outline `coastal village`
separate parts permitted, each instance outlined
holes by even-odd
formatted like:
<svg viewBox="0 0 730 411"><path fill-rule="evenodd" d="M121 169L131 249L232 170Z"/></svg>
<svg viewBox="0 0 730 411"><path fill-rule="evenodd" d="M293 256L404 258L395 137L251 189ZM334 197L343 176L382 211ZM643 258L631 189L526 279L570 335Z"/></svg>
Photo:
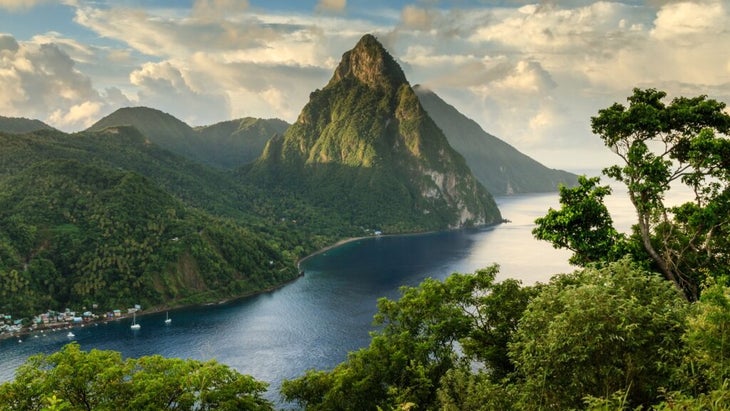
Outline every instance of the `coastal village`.
<svg viewBox="0 0 730 411"><path fill-rule="evenodd" d="M30 321L22 319L14 319L12 315L8 314L0 314L0 339L17 337L39 331L54 330L70 328L77 326L82 326L100 321L113 321L128 317L142 310L140 305L137 304L132 307L124 309L116 309L102 314L98 314L90 310L86 310L82 312L73 311L67 308L63 311L58 311L48 310L47 312L36 315ZM98 309L97 305L93 304L92 310Z"/></svg>

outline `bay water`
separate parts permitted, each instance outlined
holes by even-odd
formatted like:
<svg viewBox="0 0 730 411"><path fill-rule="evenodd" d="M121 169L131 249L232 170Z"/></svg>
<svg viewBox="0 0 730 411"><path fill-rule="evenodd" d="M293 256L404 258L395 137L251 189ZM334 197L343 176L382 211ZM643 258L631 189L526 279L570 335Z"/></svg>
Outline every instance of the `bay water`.
<svg viewBox="0 0 730 411"><path fill-rule="evenodd" d="M302 375L308 369L330 369L345 359L348 352L368 345L378 297L397 298L401 285L415 286L427 277L442 279L454 272L468 273L495 263L501 265L499 278L517 278L528 284L548 281L553 274L574 270L567 262L570 252L552 249L548 243L535 240L531 233L535 218L545 215L548 208L559 206L557 193L498 197L497 202L504 217L512 222L485 228L414 235L373 237L349 242L306 259L302 264L305 275L294 282L274 291L226 303L191 307L170 311L171 324L165 325L165 313L136 316L141 329L130 330L131 318L73 328L74 337L67 337L68 330L42 333L0 341L0 382L11 380L17 368L35 353L52 353L73 339L85 350L99 349L120 351L125 358L156 354L165 356L203 360L215 359L241 372L270 383L269 398L277 402L280 381Z"/></svg>

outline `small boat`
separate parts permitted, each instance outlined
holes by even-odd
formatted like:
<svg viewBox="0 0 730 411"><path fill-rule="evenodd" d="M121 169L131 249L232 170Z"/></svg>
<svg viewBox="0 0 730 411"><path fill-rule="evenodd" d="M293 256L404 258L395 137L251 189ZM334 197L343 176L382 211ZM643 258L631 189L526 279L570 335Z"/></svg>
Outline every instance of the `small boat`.
<svg viewBox="0 0 730 411"><path fill-rule="evenodd" d="M172 319L170 318L169 317L169 313L166 312L166 318L164 322L166 326L167 325L171 324Z"/></svg>
<svg viewBox="0 0 730 411"><path fill-rule="evenodd" d="M69 331L67 335L68 338L74 338L75 336L75 334L73 332Z"/></svg>
<svg viewBox="0 0 730 411"><path fill-rule="evenodd" d="M141 328L141 325L136 323L136 313L137 312L133 313L133 322L130 328L134 330L137 330Z"/></svg>

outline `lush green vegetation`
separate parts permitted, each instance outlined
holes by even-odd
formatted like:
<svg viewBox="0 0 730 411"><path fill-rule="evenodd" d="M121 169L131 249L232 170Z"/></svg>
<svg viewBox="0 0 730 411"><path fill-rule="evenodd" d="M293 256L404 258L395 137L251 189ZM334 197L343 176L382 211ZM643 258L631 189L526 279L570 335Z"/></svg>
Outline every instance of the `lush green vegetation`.
<svg viewBox="0 0 730 411"><path fill-rule="evenodd" d="M479 410L600 409L669 408L678 400L688 404L686 409L703 409L713 403L716 410L730 406L730 395L724 392L728 374L727 357L730 352L722 341L729 337L730 288L714 285L708 288L700 301L690 305L671 283L625 259L597 268L588 268L555 277L548 284L524 287L513 279L495 283L496 266L470 274L454 274L443 281L427 280L417 287L404 287L399 301L380 299L375 323L381 327L374 333L370 346L350 354L347 360L330 371L309 371L303 377L283 383L282 396L310 410L353 410L400 409L410 404L414 409Z"/></svg>
<svg viewBox="0 0 730 411"><path fill-rule="evenodd" d="M266 144L274 135L282 135L288 128L289 124L282 120L276 119L262 119L247 117L241 119L223 122L208 126L195 128L198 145L198 155L202 162L214 166L228 169L232 169L253 162L261 155Z"/></svg>
<svg viewBox="0 0 730 411"><path fill-rule="evenodd" d="M508 195L520 193L557 191L560 185L573 186L577 181L577 176L566 171L550 169L522 153L503 141L487 133L474 121L466 117L431 91L415 85L414 89L422 105L447 138L451 146L463 156L474 175L492 195Z"/></svg>
<svg viewBox="0 0 730 411"><path fill-rule="evenodd" d="M270 140L261 158L241 174L262 187L293 193L326 213L339 216L346 226L378 229L387 232L421 231L499 222L501 217L492 197L474 178L462 157L450 147L444 135L423 109L399 66L375 38L367 34L352 50L345 53L330 82L322 89L312 93L297 122L288 129L283 137Z"/></svg>
<svg viewBox="0 0 730 411"><path fill-rule="evenodd" d="M135 173L119 171L69 160L53 160L36 164L0 182L0 246L4 252L0 264L0 296L0 311L23 317L51 308L59 310L65 307L90 307L95 303L102 309L124 308L139 303L146 307L170 303L199 302L245 294L276 285L296 276L291 257L240 225L190 208L157 187L150 180Z"/></svg>
<svg viewBox="0 0 730 411"><path fill-rule="evenodd" d="M50 355L39 354L31 357L18 371L15 381L0 385L0 407L4 410L46 410L50 411L107 410L273 410L273 405L262 397L267 385L248 376L242 375L226 366L213 361L205 362L161 357L157 355L138 358L123 359L118 352L94 350L87 352L81 351L77 343L70 343L59 351Z"/></svg>

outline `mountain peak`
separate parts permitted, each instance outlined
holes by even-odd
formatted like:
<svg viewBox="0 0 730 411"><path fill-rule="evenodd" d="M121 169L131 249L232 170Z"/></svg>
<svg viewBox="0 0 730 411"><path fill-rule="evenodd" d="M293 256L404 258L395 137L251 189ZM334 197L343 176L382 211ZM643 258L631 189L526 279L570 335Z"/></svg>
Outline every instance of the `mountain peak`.
<svg viewBox="0 0 730 411"><path fill-rule="evenodd" d="M340 62L329 84L333 84L348 78L354 78L372 88L380 89L387 88L395 89L402 84L407 82L405 75L395 60L373 34L366 34L359 41L354 48L344 53Z"/></svg>
<svg viewBox="0 0 730 411"><path fill-rule="evenodd" d="M502 219L493 199L472 174L462 157L449 146L445 136L423 109L396 61L372 35L365 35L352 49L346 52L327 86L310 94L310 99L297 120L280 138L271 139L263 154L247 172L247 179L264 188L278 187L337 215L353 227L378 227L386 232L418 231L494 223Z"/></svg>

